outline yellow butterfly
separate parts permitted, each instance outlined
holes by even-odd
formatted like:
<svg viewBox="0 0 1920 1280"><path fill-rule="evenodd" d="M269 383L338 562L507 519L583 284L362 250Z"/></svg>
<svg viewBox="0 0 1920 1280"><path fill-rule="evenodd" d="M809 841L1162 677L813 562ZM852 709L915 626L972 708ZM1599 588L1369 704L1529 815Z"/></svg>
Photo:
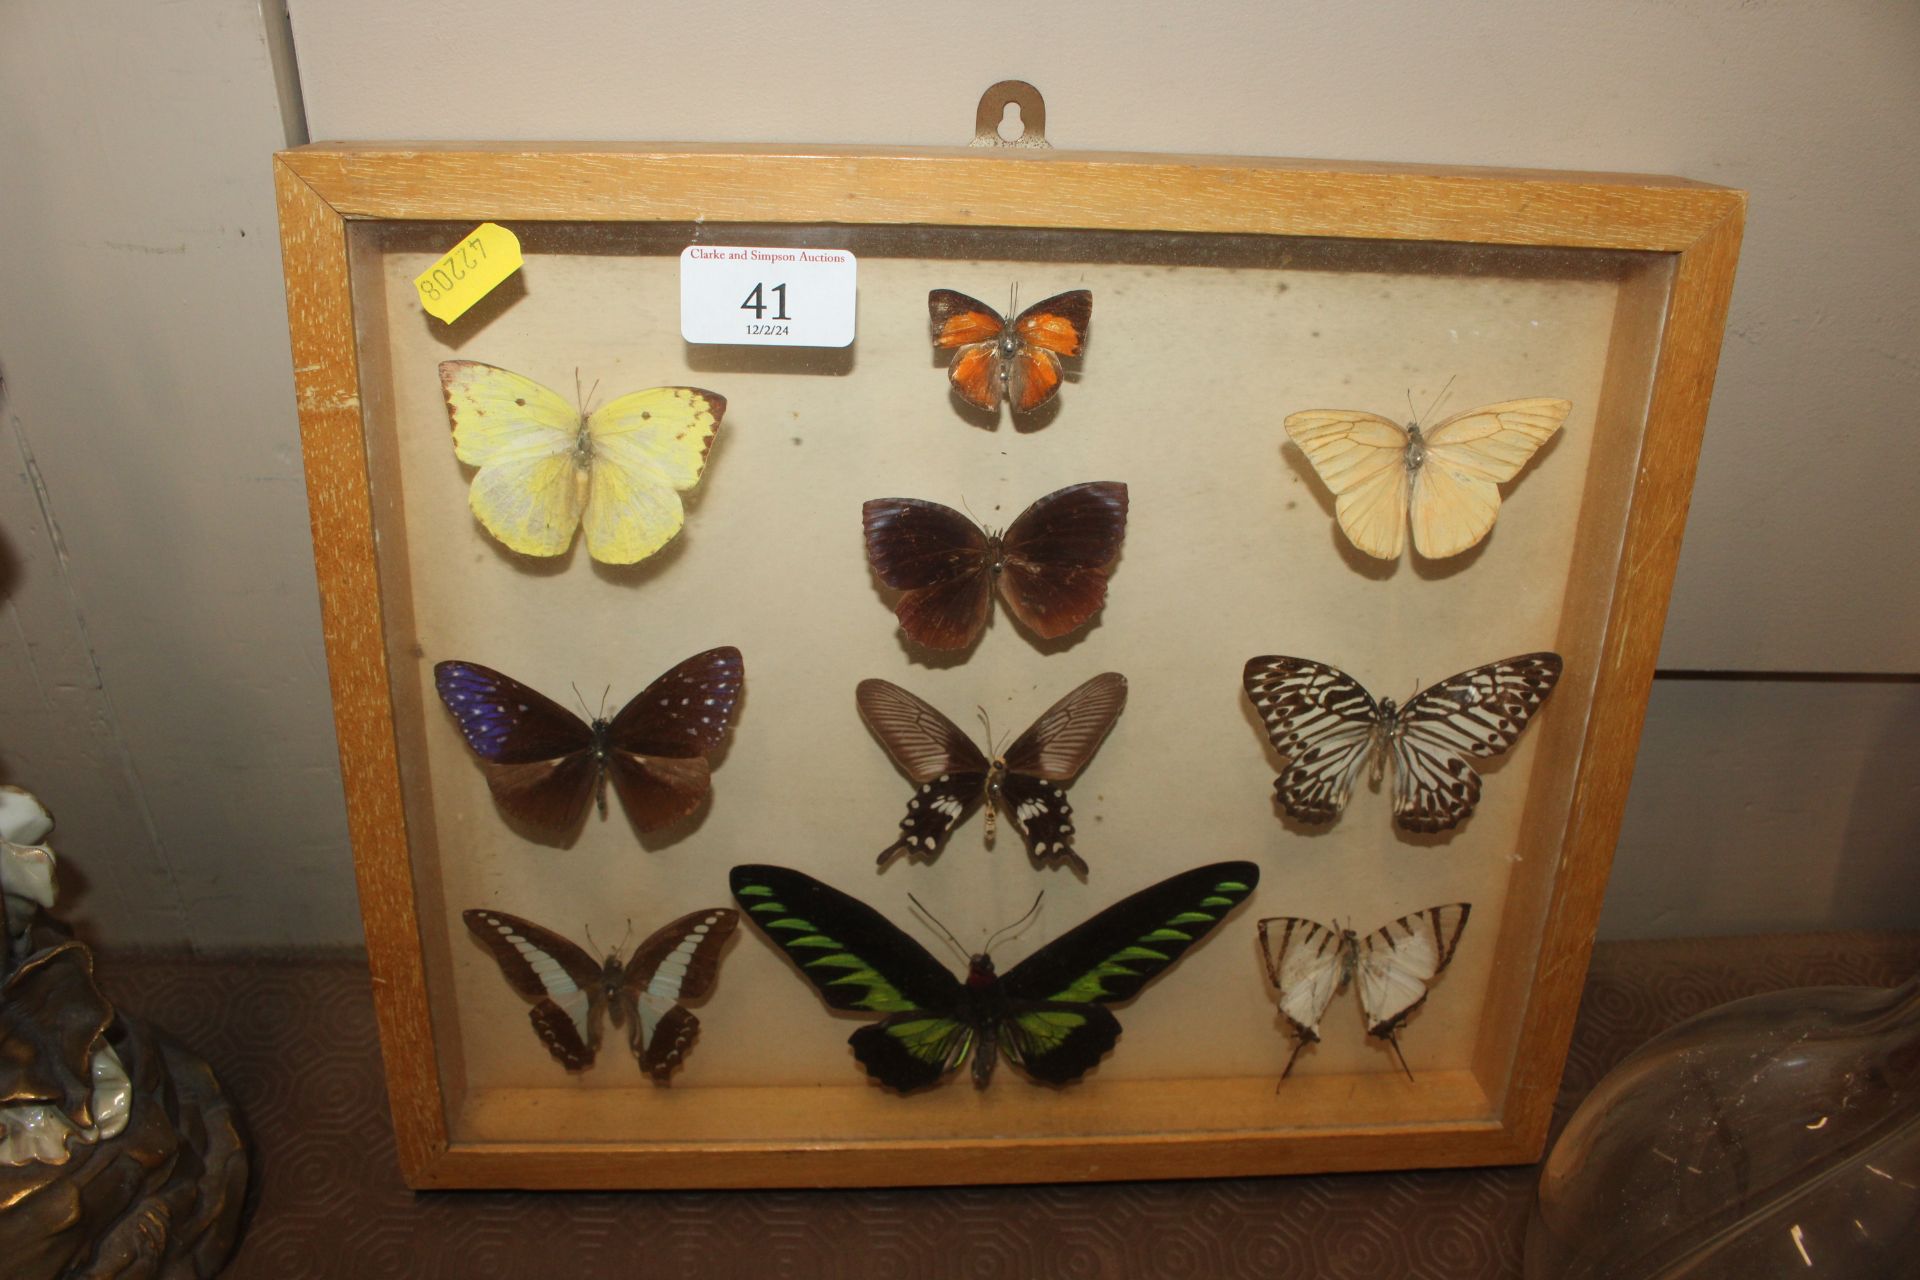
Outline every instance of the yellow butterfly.
<svg viewBox="0 0 1920 1280"><path fill-rule="evenodd" d="M1404 550L1410 516L1414 546L1421 556L1432 559L1456 555L1479 543L1494 526L1500 503L1498 485L1511 480L1567 417L1572 404L1562 399L1530 398L1494 404L1452 416L1424 434L1415 422L1403 427L1384 417L1359 411L1309 410L1286 417L1285 428L1336 497L1336 519L1356 549L1380 559L1397 559Z"/></svg>
<svg viewBox="0 0 1920 1280"><path fill-rule="evenodd" d="M654 554L677 534L685 521L679 493L697 485L726 404L722 396L692 387L658 387L625 395L584 416L551 390L519 374L474 361L444 361L439 367L459 461L479 468L470 490L469 506L486 530L514 551L537 557L565 553L583 523L589 554L605 564L632 564Z"/></svg>

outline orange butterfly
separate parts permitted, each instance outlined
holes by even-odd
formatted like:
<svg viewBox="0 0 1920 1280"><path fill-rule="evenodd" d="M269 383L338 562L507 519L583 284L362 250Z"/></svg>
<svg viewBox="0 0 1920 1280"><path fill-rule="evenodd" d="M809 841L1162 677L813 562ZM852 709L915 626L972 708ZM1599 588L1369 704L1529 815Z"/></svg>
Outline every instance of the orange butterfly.
<svg viewBox="0 0 1920 1280"><path fill-rule="evenodd" d="M937 289L929 293L929 309L935 347L955 350L949 371L952 387L961 398L979 408L995 412L1004 394L1016 412L1029 412L1048 402L1057 393L1062 379L1061 356L1079 356L1084 346L1091 308L1091 292L1077 289L1042 300L1019 314L1010 327L1003 316L982 302L953 290Z"/></svg>

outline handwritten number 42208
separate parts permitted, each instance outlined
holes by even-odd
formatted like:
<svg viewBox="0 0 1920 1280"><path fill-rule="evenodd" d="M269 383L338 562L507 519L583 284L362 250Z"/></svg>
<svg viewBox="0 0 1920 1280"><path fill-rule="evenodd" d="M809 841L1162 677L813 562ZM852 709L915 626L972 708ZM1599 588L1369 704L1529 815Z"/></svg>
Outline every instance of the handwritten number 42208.
<svg viewBox="0 0 1920 1280"><path fill-rule="evenodd" d="M485 242L481 237L475 236L464 242L443 258L428 275L422 277L418 282L421 291L431 301L438 301L443 293L450 292L457 282L465 278L468 270L487 257Z"/></svg>

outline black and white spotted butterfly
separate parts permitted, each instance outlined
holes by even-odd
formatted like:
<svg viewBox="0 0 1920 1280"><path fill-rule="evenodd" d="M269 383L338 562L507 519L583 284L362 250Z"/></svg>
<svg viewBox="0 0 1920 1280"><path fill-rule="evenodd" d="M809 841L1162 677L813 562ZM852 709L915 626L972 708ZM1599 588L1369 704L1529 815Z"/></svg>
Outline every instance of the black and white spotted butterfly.
<svg viewBox="0 0 1920 1280"><path fill-rule="evenodd" d="M1450 964L1471 910L1470 903L1455 903L1426 908L1364 935L1296 917L1276 917L1258 920L1258 932L1269 978L1296 1043L1281 1076L1284 1081L1305 1045L1320 1041L1319 1025L1335 995L1355 985L1368 1034L1387 1042L1410 1080L1413 1076L1396 1038L1407 1017L1427 999L1428 985Z"/></svg>
<svg viewBox="0 0 1920 1280"><path fill-rule="evenodd" d="M696 1017L678 1002L705 997L714 983L722 946L737 924L738 912L720 907L693 912L669 923L649 936L622 966L615 952L599 963L574 942L521 917L486 909L469 909L461 915L471 933L487 947L514 991L535 1003L528 1016L543 1045L569 1071L583 1070L593 1062L599 1045L603 1012L627 1032L629 1045L643 1071L664 1084L688 1050L699 1027Z"/></svg>
<svg viewBox="0 0 1920 1280"><path fill-rule="evenodd" d="M1062 786L1082 772L1125 705L1128 684L1121 674L1110 672L1093 677L1056 702L1004 751L991 759L946 716L910 692L881 679L867 679L856 688L859 713L895 761L919 785L900 824L901 836L878 856L882 866L901 853L936 856L950 830L979 802L986 800L986 837L994 838L996 806L1004 808L1035 859L1065 862L1082 873L1087 866L1072 847L1071 809Z"/></svg>
<svg viewBox="0 0 1920 1280"><path fill-rule="evenodd" d="M1279 803L1294 819L1311 825L1332 821L1343 811L1362 765L1370 765L1370 785L1378 787L1389 755L1395 774L1395 822L1408 831L1428 833L1450 830L1474 812L1482 782L1466 757L1491 758L1508 751L1555 685L1564 665L1558 654L1537 651L1467 670L1420 691L1399 708L1390 697L1376 701L1353 677L1329 665L1301 658L1274 655L1251 658L1244 668L1244 686L1285 766L1274 784Z"/></svg>

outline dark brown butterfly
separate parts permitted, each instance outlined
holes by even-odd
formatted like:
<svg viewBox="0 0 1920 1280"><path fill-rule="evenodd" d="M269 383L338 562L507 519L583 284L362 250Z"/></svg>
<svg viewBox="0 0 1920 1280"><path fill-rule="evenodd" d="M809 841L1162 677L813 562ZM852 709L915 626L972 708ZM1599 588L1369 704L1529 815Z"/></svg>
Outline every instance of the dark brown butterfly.
<svg viewBox="0 0 1920 1280"><path fill-rule="evenodd" d="M590 724L557 703L495 670L467 661L444 661L434 667L437 691L479 761L497 804L509 815L547 836L563 837L581 821L591 800L606 814L605 786L609 775L626 811L640 831L651 831L693 812L709 792L709 756L725 739L744 683L743 663L738 649L723 646L698 654L674 667L629 701L612 719L596 718Z"/></svg>
<svg viewBox="0 0 1920 1280"><path fill-rule="evenodd" d="M901 836L878 856L882 867L902 852L936 856L950 830L979 802L986 800L986 836L990 842L996 831L996 805L1005 809L1034 858L1065 862L1081 873L1088 867L1072 848L1071 807L1060 784L1071 781L1085 767L1124 707L1128 684L1121 674L1110 672L1095 676L1056 702L1003 752L990 760L953 722L922 699L887 681L867 678L856 687L859 713L893 759L919 786L900 824Z"/></svg>
<svg viewBox="0 0 1920 1280"><path fill-rule="evenodd" d="M571 1072L590 1066L599 1046L603 1013L627 1029L629 1045L641 1067L657 1081L666 1082L691 1045L699 1023L678 1001L702 998L712 989L723 944L739 921L732 909L707 909L683 916L650 935L623 966L612 953L601 964L571 941L528 920L502 912L476 908L462 913L468 929L489 949L514 991L535 1003L528 1016L543 1045Z"/></svg>
<svg viewBox="0 0 1920 1280"><path fill-rule="evenodd" d="M1010 326L999 312L972 297L947 289L931 290L928 301L935 347L955 350L949 372L952 388L963 400L984 410L996 411L1003 395L1016 412L1030 412L1056 396L1063 377L1060 358L1080 355L1090 319L1091 293L1086 290L1069 291L1046 299L1022 311Z"/></svg>
<svg viewBox="0 0 1920 1280"><path fill-rule="evenodd" d="M1125 483L1105 481L1070 485L1035 500L1002 535L988 532L957 510L932 501L901 498L867 500L862 510L869 563L886 585L904 593L894 606L903 630L915 641L932 649L964 649L975 643L987 623L995 588L1021 624L1043 639L1055 639L1081 626L1105 604L1108 571L1124 539L1129 495Z"/></svg>

